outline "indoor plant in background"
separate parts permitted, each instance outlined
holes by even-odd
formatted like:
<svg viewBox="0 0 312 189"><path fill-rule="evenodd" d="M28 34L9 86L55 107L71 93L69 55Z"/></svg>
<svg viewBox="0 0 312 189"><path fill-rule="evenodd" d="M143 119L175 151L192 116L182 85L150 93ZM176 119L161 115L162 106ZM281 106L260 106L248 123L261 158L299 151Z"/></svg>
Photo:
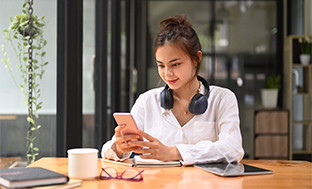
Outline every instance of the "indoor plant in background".
<svg viewBox="0 0 312 189"><path fill-rule="evenodd" d="M311 39L308 37L302 37L304 38L299 38L298 41L300 45L300 62L304 65L305 65L309 64L312 52L312 48L311 47L312 43L312 39Z"/></svg>
<svg viewBox="0 0 312 189"><path fill-rule="evenodd" d="M278 92L281 86L281 76L279 75L272 74L268 76L265 81L265 85L263 89L261 90L261 94L262 104L264 108L276 108L277 106Z"/></svg>
<svg viewBox="0 0 312 189"><path fill-rule="evenodd" d="M44 68L49 63L44 61L45 53L44 48L48 42L43 37L43 32L45 25L44 17L39 17L33 14L33 0L29 0L22 5L22 13L15 16L14 18L10 17L11 24L8 29L4 29L5 36L4 43L1 47L1 51L3 52L3 57L1 60L5 65L6 69L13 79L16 85L19 86L22 92L25 96L25 102L27 106L28 113L27 120L28 125L26 139L26 145L27 149L26 152L27 164L34 162L39 154L39 148L34 145L35 140L41 126L37 124L38 119L39 117L38 112L42 107L42 103L40 100L40 95L39 80L41 80L45 72ZM16 57L12 59L8 58L7 47L11 47ZM17 77L14 73L14 69L18 70L20 74L16 74L21 77Z"/></svg>

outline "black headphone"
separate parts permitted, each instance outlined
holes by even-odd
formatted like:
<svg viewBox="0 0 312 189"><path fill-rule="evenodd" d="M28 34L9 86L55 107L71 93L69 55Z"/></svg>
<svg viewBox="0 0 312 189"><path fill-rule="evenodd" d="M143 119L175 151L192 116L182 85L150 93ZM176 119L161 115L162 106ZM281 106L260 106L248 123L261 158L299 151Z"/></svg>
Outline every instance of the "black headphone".
<svg viewBox="0 0 312 189"><path fill-rule="evenodd" d="M206 110L208 106L208 102L207 99L209 98L210 90L208 82L203 78L199 76L197 76L198 80L201 81L207 90L207 93L204 95L198 93L192 97L192 98L189 105L189 111L194 114L197 115L203 114ZM167 110L174 108L173 107L173 100L172 91L167 84L160 94L161 102L161 107Z"/></svg>

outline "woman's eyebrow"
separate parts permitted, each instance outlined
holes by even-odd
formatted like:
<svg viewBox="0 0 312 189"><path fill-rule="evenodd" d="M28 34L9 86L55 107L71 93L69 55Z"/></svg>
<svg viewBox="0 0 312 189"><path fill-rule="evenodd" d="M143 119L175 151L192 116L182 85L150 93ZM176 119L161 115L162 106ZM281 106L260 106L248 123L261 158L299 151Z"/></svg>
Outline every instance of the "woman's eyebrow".
<svg viewBox="0 0 312 189"><path fill-rule="evenodd" d="M175 58L171 60L167 63L171 63L181 59L182 58ZM163 63L163 62L156 59L156 62L159 63Z"/></svg>

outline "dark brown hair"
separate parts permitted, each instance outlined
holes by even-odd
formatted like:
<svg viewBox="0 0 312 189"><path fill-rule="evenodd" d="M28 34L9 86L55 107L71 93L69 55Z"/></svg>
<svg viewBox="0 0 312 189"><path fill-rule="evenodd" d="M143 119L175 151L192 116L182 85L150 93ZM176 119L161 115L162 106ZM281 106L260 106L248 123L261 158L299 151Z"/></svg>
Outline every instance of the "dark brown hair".
<svg viewBox="0 0 312 189"><path fill-rule="evenodd" d="M189 21L188 22L185 15L177 15L175 16L166 18L160 22L160 30L156 37L154 44L154 55L159 47L163 46L167 42L168 42L175 45L186 53L193 62L194 60L197 64L197 73L198 73L200 65L200 58L197 53L201 49L201 45L196 32L195 31Z"/></svg>

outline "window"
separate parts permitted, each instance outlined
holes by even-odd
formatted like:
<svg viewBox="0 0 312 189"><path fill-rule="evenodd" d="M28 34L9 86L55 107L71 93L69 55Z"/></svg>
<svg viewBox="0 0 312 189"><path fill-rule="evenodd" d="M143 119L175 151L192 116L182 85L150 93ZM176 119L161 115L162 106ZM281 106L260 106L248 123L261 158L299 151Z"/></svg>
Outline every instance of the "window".
<svg viewBox="0 0 312 189"><path fill-rule="evenodd" d="M55 156L56 152L56 35L56 0L43 0L34 2L34 14L41 16L44 16L47 23L44 37L47 41L46 52L46 59L49 63L43 78L40 82L41 96L41 101L43 102L42 109L38 112L40 116L38 122L42 126L40 129L40 133L35 141L35 146L39 148L40 152L40 157L45 156ZM23 101L24 97L19 87L13 81L9 74L4 67L4 63L0 61L0 157L13 156L20 156L25 158L26 147L26 133L28 124L26 120L27 114L27 107ZM1 2L0 13L0 30L0 44L3 44L4 34L2 30L9 27L10 23L9 18L21 13L22 5L24 1L17 1L5 0ZM19 73L16 68L16 59L13 51L8 46L8 56L13 64L14 70L17 71L13 73L18 80L19 78ZM0 57L2 58L3 54L1 52Z"/></svg>

